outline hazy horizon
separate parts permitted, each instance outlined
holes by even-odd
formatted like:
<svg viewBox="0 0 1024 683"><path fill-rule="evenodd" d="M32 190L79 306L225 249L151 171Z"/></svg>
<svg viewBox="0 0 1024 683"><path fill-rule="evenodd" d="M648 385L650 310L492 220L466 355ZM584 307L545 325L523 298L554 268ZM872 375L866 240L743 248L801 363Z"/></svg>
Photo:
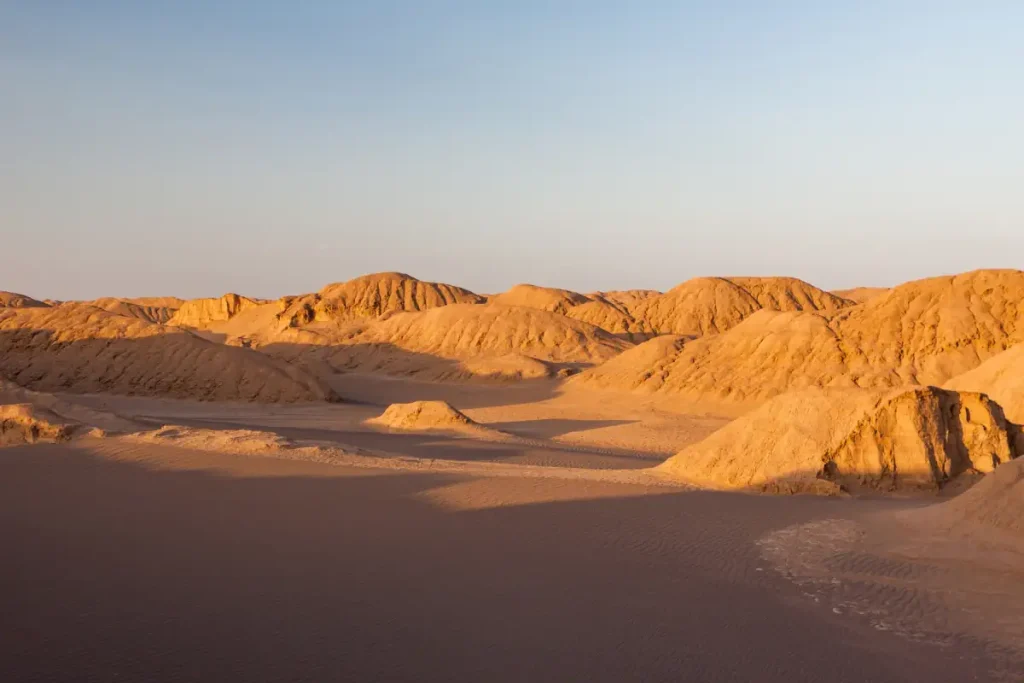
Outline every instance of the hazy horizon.
<svg viewBox="0 0 1024 683"><path fill-rule="evenodd" d="M837 7L836 3L650 2L639 8L608 2L479 4L453 1L375 4L319 2L294 8L282 3L68 3L45 1L0 5L0 154L0 208L4 271L0 287L39 298L86 299L102 296L216 296L228 291L272 299L378 271L399 271L488 293L522 282L585 291L633 288L667 289L696 275L788 275L827 289L878 286L981 268L1020 267L1024 240L1024 131L1019 122L1024 96L1014 84L1024 57L1024 4L992 1L967 5L910 0Z"/></svg>

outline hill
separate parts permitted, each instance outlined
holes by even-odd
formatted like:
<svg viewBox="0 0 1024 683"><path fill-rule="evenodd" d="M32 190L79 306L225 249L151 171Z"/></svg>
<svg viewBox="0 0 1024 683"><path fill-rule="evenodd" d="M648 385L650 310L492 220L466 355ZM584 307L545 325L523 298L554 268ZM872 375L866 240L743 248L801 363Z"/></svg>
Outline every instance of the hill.
<svg viewBox="0 0 1024 683"><path fill-rule="evenodd" d="M303 401L332 399L335 394L318 380L304 372L252 351L208 342L188 332L111 313L89 305L65 304L50 308L0 310L0 372L27 388L44 391L99 392L212 400Z"/></svg>
<svg viewBox="0 0 1024 683"><path fill-rule="evenodd" d="M783 493L857 491L863 489L892 490L940 487L962 474L991 472L999 463L1007 462L1016 454L1011 440L1014 427L1006 422L1000 409L983 395L928 388L912 388L887 391L809 389L779 396L667 460L656 470L668 476L706 487Z"/></svg>
<svg viewBox="0 0 1024 683"><path fill-rule="evenodd" d="M1019 424L1024 424L1024 342L993 356L974 369L953 378L943 386L958 391L972 391L984 393L1000 404L1006 412L1007 418Z"/></svg>

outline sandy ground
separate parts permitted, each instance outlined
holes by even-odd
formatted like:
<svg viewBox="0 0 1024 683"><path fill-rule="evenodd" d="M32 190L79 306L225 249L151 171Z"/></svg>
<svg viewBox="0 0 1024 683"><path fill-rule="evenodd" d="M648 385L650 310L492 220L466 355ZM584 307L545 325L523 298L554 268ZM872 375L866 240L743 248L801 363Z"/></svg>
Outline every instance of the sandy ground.
<svg viewBox="0 0 1024 683"><path fill-rule="evenodd" d="M110 439L0 450L0 542L11 551L0 565L0 610L5 624L0 669L13 681L245 681L320 680L456 681L591 680L823 681L993 681L993 653L952 637L938 644L908 640L873 627L869 620L823 608L764 559L758 540L774 531L820 519L878 514L907 502L758 497L561 478L494 477L360 468L211 453Z"/></svg>

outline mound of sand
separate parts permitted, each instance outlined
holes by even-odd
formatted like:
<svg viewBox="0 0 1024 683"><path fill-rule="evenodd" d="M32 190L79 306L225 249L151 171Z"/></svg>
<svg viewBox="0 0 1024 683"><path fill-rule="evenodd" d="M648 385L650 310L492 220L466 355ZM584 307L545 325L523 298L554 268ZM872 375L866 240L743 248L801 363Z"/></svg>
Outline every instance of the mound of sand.
<svg viewBox="0 0 1024 683"><path fill-rule="evenodd" d="M1024 424L1024 343L1014 346L990 358L976 368L953 378L943 386L958 391L972 391L985 393L1002 406L1008 418L1019 424Z"/></svg>
<svg viewBox="0 0 1024 683"><path fill-rule="evenodd" d="M124 316L138 318L153 323L168 323L185 301L174 297L147 297L130 299L107 297L83 303L98 307L109 312Z"/></svg>
<svg viewBox="0 0 1024 683"><path fill-rule="evenodd" d="M632 290L616 290L595 292L588 295L589 298L601 298L631 314L634 307L640 302L654 297L661 296L662 292L656 290L634 289Z"/></svg>
<svg viewBox="0 0 1024 683"><path fill-rule="evenodd" d="M662 335L649 340L625 351L618 356L588 370L571 380L575 384L597 388L603 388L632 390L645 385L649 387L657 386L677 357L688 338L676 335Z"/></svg>
<svg viewBox="0 0 1024 683"><path fill-rule="evenodd" d="M560 314L593 325L613 334L623 335L632 341L647 336L650 332L645 322L634 319L625 305L614 302L599 294L587 295L561 289L540 287L528 284L520 284L503 293L490 297L488 303L496 305L524 307Z"/></svg>
<svg viewBox="0 0 1024 683"><path fill-rule="evenodd" d="M368 420L367 424L394 430L468 432L489 431L466 416L444 401L417 401L417 402L389 405L381 416Z"/></svg>
<svg viewBox="0 0 1024 683"><path fill-rule="evenodd" d="M214 323L227 321L245 310L261 305L263 302L255 300L232 293L228 293L218 298L206 298L190 300L182 303L168 323L176 326L203 329Z"/></svg>
<svg viewBox="0 0 1024 683"><path fill-rule="evenodd" d="M279 317L286 325L297 327L315 322L346 321L378 318L394 312L427 310L456 303L483 303L484 298L460 287L441 283L425 282L403 273L377 273L356 278L347 282L328 285L317 293L282 300Z"/></svg>
<svg viewBox="0 0 1024 683"><path fill-rule="evenodd" d="M290 440L270 432L254 430L218 430L186 427L174 425L166 425L158 429L130 435L125 439L135 442L148 443L157 443L195 450L240 454L261 454L291 448L294 444Z"/></svg>
<svg viewBox="0 0 1024 683"><path fill-rule="evenodd" d="M1007 424L1001 410L983 395L930 388L900 389L892 392L811 389L780 396L670 458L656 469L669 476L705 487L787 493L869 489L890 490L938 487L965 473L984 473L1015 456L1010 441L1011 426Z"/></svg>
<svg viewBox="0 0 1024 683"><path fill-rule="evenodd" d="M74 429L73 425L62 423L56 415L31 404L0 404L0 446L5 446L47 442L53 443L70 440Z"/></svg>
<svg viewBox="0 0 1024 683"><path fill-rule="evenodd" d="M681 393L695 400L719 400L754 404L793 389L817 386L887 388L905 385L939 385L972 368L1024 337L1024 273L1017 271L980 271L959 276L924 280L897 287L888 294L859 305L830 313L759 311L725 333L694 340L682 347L671 362L662 362L662 372L652 373L640 363L635 368L621 368L614 388ZM590 371L573 380L585 385L599 372Z"/></svg>
<svg viewBox="0 0 1024 683"><path fill-rule="evenodd" d="M852 305L847 301L795 278L776 278L737 277L733 278L696 278L685 282L664 294L643 299L635 303L631 310L633 316L646 324L649 329L660 334L674 334L694 337L723 332L737 325L756 311L764 309L783 311L834 311Z"/></svg>
<svg viewBox="0 0 1024 683"><path fill-rule="evenodd" d="M37 308L50 306L49 304L39 301L25 295L12 292L0 291L0 308Z"/></svg>
<svg viewBox="0 0 1024 683"><path fill-rule="evenodd" d="M18 384L35 390L126 394L216 400L296 401L327 400L336 397L328 387L307 373L253 351L210 343L188 332L114 314L87 305L65 304L50 308L0 310L0 371Z"/></svg>
<svg viewBox="0 0 1024 683"><path fill-rule="evenodd" d="M630 344L599 328L561 315L530 308L489 305L455 304L417 313L400 313L369 326L349 341L349 345L386 345L407 352L425 354L441 358L462 359L483 356L491 357L518 354L545 361L579 363L597 363L608 359L629 348Z"/></svg>
<svg viewBox="0 0 1024 683"><path fill-rule="evenodd" d="M863 303L870 300L890 292L890 288L884 287L857 287L855 288L840 290L833 290L831 293L841 298L857 303Z"/></svg>
<svg viewBox="0 0 1024 683"><path fill-rule="evenodd" d="M999 466L999 467L966 492L949 501L921 510L905 513L906 517L916 522L923 522L926 526L935 530L953 530L969 525L979 525L1024 537L1024 457Z"/></svg>

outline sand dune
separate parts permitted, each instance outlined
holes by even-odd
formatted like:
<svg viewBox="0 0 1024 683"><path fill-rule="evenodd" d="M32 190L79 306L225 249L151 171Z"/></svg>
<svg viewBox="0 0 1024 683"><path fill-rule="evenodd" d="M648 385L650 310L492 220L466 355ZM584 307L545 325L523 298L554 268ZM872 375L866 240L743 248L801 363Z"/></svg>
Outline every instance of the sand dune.
<svg viewBox="0 0 1024 683"><path fill-rule="evenodd" d="M692 278L660 296L644 298L631 307L631 313L657 333L696 336L723 332L735 326L756 311L764 309L787 311L835 311L852 303L795 278L759 278L755 277L713 278Z"/></svg>
<svg viewBox="0 0 1024 683"><path fill-rule="evenodd" d="M0 308L29 308L46 307L50 305L22 294L4 291L0 291Z"/></svg>
<svg viewBox="0 0 1024 683"><path fill-rule="evenodd" d="M228 293L218 298L206 298L190 300L183 303L170 320L169 324L183 327L204 328L214 323L227 321L245 310L259 306L262 302L232 293Z"/></svg>
<svg viewBox="0 0 1024 683"><path fill-rule="evenodd" d="M599 294L587 295L567 290L541 287L527 284L520 284L503 293L487 298L490 304L531 308L560 314L593 325L613 334L623 335L631 340L640 339L649 334L650 330L646 323L633 317L625 304L615 302Z"/></svg>
<svg viewBox="0 0 1024 683"><path fill-rule="evenodd" d="M285 301L280 318L293 327L313 322L372 319L396 312L425 310L456 303L482 303L484 299L468 290L448 284L421 281L407 274L390 272L366 275L346 282L328 285L315 294L304 295Z"/></svg>
<svg viewBox="0 0 1024 683"><path fill-rule="evenodd" d="M379 417L368 420L366 424L391 430L412 431L435 431L450 432L480 436L502 436L499 432L485 427L475 422L449 404L443 401L416 401L416 402L390 405Z"/></svg>
<svg viewBox="0 0 1024 683"><path fill-rule="evenodd" d="M885 294L889 292L891 288L883 287L857 287L843 290L833 290L831 293L838 297L857 303L863 303L877 297Z"/></svg>
<svg viewBox="0 0 1024 683"><path fill-rule="evenodd" d="M567 290L554 288L541 287L529 284L519 284L502 293L488 297L488 303L509 306L517 306L564 314L571 308L592 301L588 296Z"/></svg>
<svg viewBox="0 0 1024 683"><path fill-rule="evenodd" d="M949 501L906 515L907 518L935 529L945 530L962 528L966 523L990 528L1015 535L1024 541L1024 458L1019 458L997 468L968 491Z"/></svg>
<svg viewBox="0 0 1024 683"><path fill-rule="evenodd" d="M816 386L883 388L922 384L940 384L970 369L1024 337L1021 313L1024 309L1024 273L1017 271L979 271L958 276L917 281L895 288L888 295L833 313L759 311L723 334L700 338L683 346L672 361L660 360L657 374L639 363L634 368L620 367L614 379L614 388L681 393L695 400L718 400L754 404L793 389ZM611 378L594 369L574 380L582 385L609 386Z"/></svg>
<svg viewBox="0 0 1024 683"><path fill-rule="evenodd" d="M303 401L332 399L334 392L308 373L253 352L208 342L188 332L114 314L83 304L64 304L58 307L35 309L6 309L0 313L0 371L23 386L41 391L102 392L138 395L182 397L210 400Z"/></svg>
<svg viewBox="0 0 1024 683"><path fill-rule="evenodd" d="M938 487L965 473L985 473L1014 456L1010 427L997 407L983 395L914 387L890 392L813 389L782 395L667 460L658 470L670 476L708 487L774 492L827 492L866 488L886 491Z"/></svg>
<svg viewBox="0 0 1024 683"><path fill-rule="evenodd" d="M109 312L124 316L137 318L154 323L168 323L185 301L174 297L150 297L130 299L108 297L89 301L84 303L101 308Z"/></svg>
<svg viewBox="0 0 1024 683"><path fill-rule="evenodd" d="M108 411L95 409L71 399L44 392L31 391L11 382L0 380L0 406L18 405L25 406L41 415L45 415L51 423L62 425L75 432L98 430L105 433L137 431L140 427L137 423Z"/></svg>
<svg viewBox="0 0 1024 683"><path fill-rule="evenodd" d="M1024 343L1020 343L990 358L976 368L951 379L944 386L950 389L961 391L973 391L985 393L1002 406L1008 418L1019 424L1024 424Z"/></svg>

